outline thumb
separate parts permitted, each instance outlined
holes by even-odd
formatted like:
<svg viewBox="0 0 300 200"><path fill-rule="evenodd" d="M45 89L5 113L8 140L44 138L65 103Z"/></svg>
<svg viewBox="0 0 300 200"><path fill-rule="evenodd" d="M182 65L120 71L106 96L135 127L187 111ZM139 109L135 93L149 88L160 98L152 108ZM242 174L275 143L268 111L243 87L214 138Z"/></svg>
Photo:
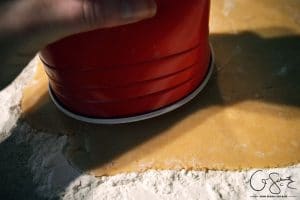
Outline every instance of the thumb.
<svg viewBox="0 0 300 200"><path fill-rule="evenodd" d="M52 26L55 27L57 33L57 29L61 29L61 32L65 35L92 30L91 29L112 27L137 22L147 18L153 17L156 13L156 4L154 0L68 0L60 1L62 0L52 1L51 2L59 2L52 6L53 11L49 17L57 26Z"/></svg>

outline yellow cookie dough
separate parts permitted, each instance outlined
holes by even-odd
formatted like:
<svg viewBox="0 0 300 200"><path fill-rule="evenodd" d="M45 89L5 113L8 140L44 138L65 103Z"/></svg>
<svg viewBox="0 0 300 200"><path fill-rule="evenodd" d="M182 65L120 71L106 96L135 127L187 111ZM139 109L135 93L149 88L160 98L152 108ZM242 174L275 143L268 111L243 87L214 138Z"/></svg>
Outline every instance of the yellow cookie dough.
<svg viewBox="0 0 300 200"><path fill-rule="evenodd" d="M259 1L247 0L213 0L211 16L211 40L216 56L216 70L207 88L190 103L175 111L157 118L132 124L107 126L101 125L90 125L76 121L65 116L57 110L49 98L47 91L47 78L42 69L41 63L38 67L35 78L24 91L22 106L24 119L35 128L44 130L50 133L70 134L70 143L66 151L69 160L78 168L96 175L111 175L123 172L142 171L149 169L216 169L233 170L257 167L274 167L295 164L300 162L300 0L263 0Z"/></svg>

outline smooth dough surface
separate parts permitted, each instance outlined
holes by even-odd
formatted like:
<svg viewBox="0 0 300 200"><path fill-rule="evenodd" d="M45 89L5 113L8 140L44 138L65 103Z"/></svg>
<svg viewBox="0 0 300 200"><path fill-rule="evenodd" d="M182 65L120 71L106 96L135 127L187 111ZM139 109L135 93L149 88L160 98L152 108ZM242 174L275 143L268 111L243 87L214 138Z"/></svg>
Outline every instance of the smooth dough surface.
<svg viewBox="0 0 300 200"><path fill-rule="evenodd" d="M42 65L38 66L35 78L24 91L22 106L24 119L35 128L44 130L54 134L69 134L70 142L66 153L71 162L80 169L99 176L104 175L111 175L123 172L142 171L149 169L217 169L232 170L245 168L286 166L300 162L300 0L263 0L259 1L247 0L213 0L211 16L211 40L216 56L216 70L207 88L190 103L173 112L157 118L141 122L125 125L104 126L81 123L66 117L58 111L50 100L47 91L47 78L42 69Z"/></svg>

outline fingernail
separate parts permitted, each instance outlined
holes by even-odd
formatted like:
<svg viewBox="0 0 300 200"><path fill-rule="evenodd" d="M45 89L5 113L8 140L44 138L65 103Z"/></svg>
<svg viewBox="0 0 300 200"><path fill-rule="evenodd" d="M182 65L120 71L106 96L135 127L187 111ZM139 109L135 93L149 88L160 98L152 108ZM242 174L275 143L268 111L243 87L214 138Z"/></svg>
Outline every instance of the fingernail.
<svg viewBox="0 0 300 200"><path fill-rule="evenodd" d="M128 20L140 20L153 17L156 13L157 7L155 2L153 1L155 0L124 0L120 2L122 2L121 9L121 14L123 19Z"/></svg>

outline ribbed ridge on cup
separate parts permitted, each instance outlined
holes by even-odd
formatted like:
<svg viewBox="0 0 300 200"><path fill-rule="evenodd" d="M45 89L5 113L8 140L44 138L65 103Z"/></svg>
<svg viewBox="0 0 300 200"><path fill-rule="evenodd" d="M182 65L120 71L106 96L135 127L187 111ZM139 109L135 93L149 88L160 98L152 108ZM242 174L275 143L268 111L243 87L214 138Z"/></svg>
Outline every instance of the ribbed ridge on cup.
<svg viewBox="0 0 300 200"><path fill-rule="evenodd" d="M89 88L77 87L76 86L81 84L81 79L73 80L75 83L73 87L69 84L65 86L62 84L58 84L50 78L50 85L55 96L62 105L78 114L91 117L108 118L132 116L153 111L171 104L183 98L193 91L201 82L204 78L208 68L210 60L209 46L207 51L203 50L207 48L202 47L202 56L197 58L196 63L190 66L182 67L184 70L177 71L178 67L174 67L175 72L164 76L144 81L138 81L128 84L113 86L103 85L99 84ZM133 82L135 77L140 78L139 74L134 74L131 78ZM155 62L156 67L161 70L164 68L160 68L159 62ZM81 78L89 79L90 78L83 73ZM150 68L154 66L146 65ZM114 72L109 75L114 76ZM127 79L126 75L122 78ZM162 70L161 74L165 74ZM108 76L106 80L110 80ZM143 69L147 71L147 68Z"/></svg>

